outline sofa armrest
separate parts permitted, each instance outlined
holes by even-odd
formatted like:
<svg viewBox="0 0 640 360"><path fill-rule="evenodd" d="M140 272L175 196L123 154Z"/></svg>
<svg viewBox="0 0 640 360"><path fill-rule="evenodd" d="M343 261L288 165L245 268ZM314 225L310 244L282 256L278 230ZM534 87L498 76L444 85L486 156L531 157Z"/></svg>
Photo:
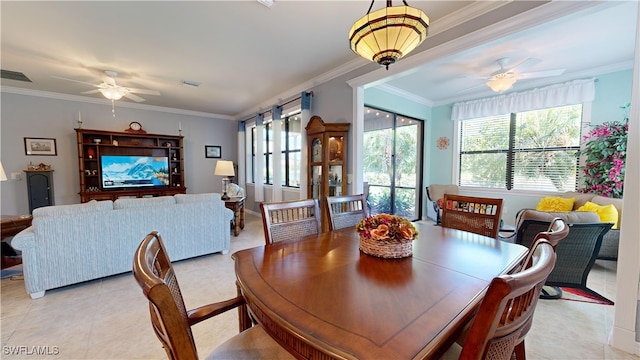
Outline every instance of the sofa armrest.
<svg viewBox="0 0 640 360"><path fill-rule="evenodd" d="M34 248L36 244L35 234L33 226L29 226L29 227L23 230L14 236L11 241L11 246L18 250L23 251L27 249Z"/></svg>

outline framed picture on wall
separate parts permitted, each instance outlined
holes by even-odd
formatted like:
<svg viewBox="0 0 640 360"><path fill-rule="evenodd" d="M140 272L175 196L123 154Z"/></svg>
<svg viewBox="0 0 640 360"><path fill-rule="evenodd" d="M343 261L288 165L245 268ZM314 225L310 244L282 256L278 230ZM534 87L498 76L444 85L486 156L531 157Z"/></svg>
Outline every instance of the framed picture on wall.
<svg viewBox="0 0 640 360"><path fill-rule="evenodd" d="M208 158L221 158L221 146L217 146L205 145L205 157Z"/></svg>
<svg viewBox="0 0 640 360"><path fill-rule="evenodd" d="M25 155L36 155L55 156L57 155L56 142L56 138L24 138L25 150Z"/></svg>

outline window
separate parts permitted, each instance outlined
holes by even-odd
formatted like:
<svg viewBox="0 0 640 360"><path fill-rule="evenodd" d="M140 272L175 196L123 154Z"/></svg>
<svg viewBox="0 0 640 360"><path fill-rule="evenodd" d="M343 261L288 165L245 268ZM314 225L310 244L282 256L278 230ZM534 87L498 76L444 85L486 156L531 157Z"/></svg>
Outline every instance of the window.
<svg viewBox="0 0 640 360"><path fill-rule="evenodd" d="M279 159L281 172L282 186L299 187L300 183L301 169L301 124L300 109L297 110L282 116L280 132L281 133L280 140L281 155ZM269 120L265 121L262 139L263 143L264 168L262 170L265 176L266 184L273 184L274 166L274 149L279 148L275 141L275 132L279 130L274 128L274 123L270 119L270 115L265 115L265 119L269 118ZM255 125L251 130L251 168L254 168L256 163L257 140L257 133ZM255 183L255 178L251 172L251 181Z"/></svg>
<svg viewBox="0 0 640 360"><path fill-rule="evenodd" d="M301 171L301 149L302 145L301 120L300 111L296 113L288 116L283 120L282 125L283 126L281 139L285 139L282 154L282 163L283 165L281 169L282 173L283 186L296 187L300 187Z"/></svg>
<svg viewBox="0 0 640 360"><path fill-rule="evenodd" d="M484 187L522 190L563 191L575 191L578 173L578 152L580 148L582 113L582 105L570 105L539 110L508 114L460 121L459 173L458 184L462 186Z"/></svg>

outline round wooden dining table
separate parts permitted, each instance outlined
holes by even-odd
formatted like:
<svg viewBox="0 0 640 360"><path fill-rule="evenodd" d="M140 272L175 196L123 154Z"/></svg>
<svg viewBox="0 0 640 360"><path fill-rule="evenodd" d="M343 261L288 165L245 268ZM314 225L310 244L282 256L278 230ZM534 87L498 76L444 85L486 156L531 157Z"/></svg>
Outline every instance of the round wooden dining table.
<svg viewBox="0 0 640 360"><path fill-rule="evenodd" d="M315 359L410 359L437 358L452 344L472 317L492 278L510 271L526 256L527 249L522 246L462 231L435 226L431 223L415 222L419 235L413 243L413 256L401 259L382 259L359 252L359 238L354 229L342 229L287 242L278 243L239 251L233 254L238 285L247 301L252 317L262 325L267 333L298 358Z"/></svg>

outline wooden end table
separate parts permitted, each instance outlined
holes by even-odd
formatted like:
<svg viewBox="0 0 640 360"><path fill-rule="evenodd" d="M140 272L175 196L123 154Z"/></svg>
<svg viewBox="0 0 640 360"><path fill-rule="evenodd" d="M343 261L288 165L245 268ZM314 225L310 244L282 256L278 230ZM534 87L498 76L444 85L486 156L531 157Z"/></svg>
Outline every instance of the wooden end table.
<svg viewBox="0 0 640 360"><path fill-rule="evenodd" d="M237 236L239 235L241 229L244 229L244 225L245 213L244 205L245 197L232 197L227 200L223 200L226 207L234 212L234 216L232 224L232 228L234 231L234 235Z"/></svg>
<svg viewBox="0 0 640 360"><path fill-rule="evenodd" d="M1 215L1 221L0 225L1 233L1 239L4 243L5 238L15 235L27 227L31 226L32 219L32 215ZM12 257L2 254L1 265L2 269L20 264L22 260L18 257ZM3 243L3 248L6 246Z"/></svg>

